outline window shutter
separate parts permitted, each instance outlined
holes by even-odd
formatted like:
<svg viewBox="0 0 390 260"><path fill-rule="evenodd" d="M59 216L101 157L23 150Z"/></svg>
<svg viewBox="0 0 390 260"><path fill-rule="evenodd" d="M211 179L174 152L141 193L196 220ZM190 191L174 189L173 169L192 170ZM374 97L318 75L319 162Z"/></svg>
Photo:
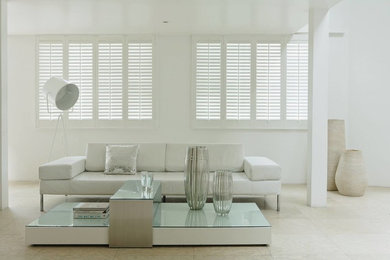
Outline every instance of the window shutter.
<svg viewBox="0 0 390 260"><path fill-rule="evenodd" d="M43 87L47 80L54 76L63 78L63 42L40 42L38 49L38 70L39 92L39 108L38 106L40 120L52 120L57 118L61 111L59 110L49 103L47 105L47 98L42 91Z"/></svg>
<svg viewBox="0 0 390 260"><path fill-rule="evenodd" d="M122 119L122 114L123 110L122 103L122 86L123 82L122 77L123 73L122 52L122 43L110 43L102 42L98 44L98 119L109 120L118 120Z"/></svg>
<svg viewBox="0 0 390 260"><path fill-rule="evenodd" d="M128 119L135 120L145 120L152 119L153 113L153 76L152 43L129 43L128 46Z"/></svg>
<svg viewBox="0 0 390 260"><path fill-rule="evenodd" d="M195 78L196 84L196 119L205 120L220 120L221 100L221 43L196 43L196 74Z"/></svg>
<svg viewBox="0 0 390 260"><path fill-rule="evenodd" d="M308 120L308 46L307 42L303 43L301 42L287 43L287 72L286 95L286 120Z"/></svg>
<svg viewBox="0 0 390 260"><path fill-rule="evenodd" d="M226 119L231 120L249 120L251 112L251 99L250 95L251 89L251 43L227 43L226 46Z"/></svg>
<svg viewBox="0 0 390 260"><path fill-rule="evenodd" d="M77 85L79 89L79 98L75 105L72 109L69 114L69 119L76 120L92 120L93 114L93 100L92 102L93 94L93 47L92 43L69 43L68 56L69 60L68 65L68 75L69 81Z"/></svg>
<svg viewBox="0 0 390 260"><path fill-rule="evenodd" d="M280 120L280 110L281 76L281 43L258 43L256 50L256 120Z"/></svg>

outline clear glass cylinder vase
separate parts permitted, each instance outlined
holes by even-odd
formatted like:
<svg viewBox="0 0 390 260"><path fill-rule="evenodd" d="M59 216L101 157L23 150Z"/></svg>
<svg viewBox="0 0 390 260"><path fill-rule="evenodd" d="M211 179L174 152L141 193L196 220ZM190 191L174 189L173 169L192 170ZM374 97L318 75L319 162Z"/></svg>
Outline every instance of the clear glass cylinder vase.
<svg viewBox="0 0 390 260"><path fill-rule="evenodd" d="M187 148L185 163L185 180L184 180L186 200L191 210L199 210L203 208L207 198L209 186L209 160L208 151L207 147L203 146L191 146Z"/></svg>
<svg viewBox="0 0 390 260"><path fill-rule="evenodd" d="M214 173L213 188L213 203L215 211L218 215L224 216L229 214L232 204L233 194L233 185L232 172L228 171L217 171Z"/></svg>

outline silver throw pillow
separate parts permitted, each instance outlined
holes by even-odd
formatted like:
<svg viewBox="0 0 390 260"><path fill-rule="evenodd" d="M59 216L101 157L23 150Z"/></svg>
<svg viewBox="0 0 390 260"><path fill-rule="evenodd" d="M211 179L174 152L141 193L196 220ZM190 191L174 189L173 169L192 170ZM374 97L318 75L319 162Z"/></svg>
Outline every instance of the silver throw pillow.
<svg viewBox="0 0 390 260"><path fill-rule="evenodd" d="M104 174L136 174L136 162L138 151L138 145L106 145L106 154L105 169Z"/></svg>

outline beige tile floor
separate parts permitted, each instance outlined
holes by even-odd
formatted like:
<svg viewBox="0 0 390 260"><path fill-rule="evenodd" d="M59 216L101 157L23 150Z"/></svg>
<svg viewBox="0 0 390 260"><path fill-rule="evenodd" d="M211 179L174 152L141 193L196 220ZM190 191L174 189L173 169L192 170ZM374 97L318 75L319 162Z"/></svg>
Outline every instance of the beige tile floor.
<svg viewBox="0 0 390 260"><path fill-rule="evenodd" d="M264 214L272 225L273 244L269 246L178 247L156 247L149 249L112 249L102 246L25 246L24 241L24 226L40 215L39 206L38 183L11 183L10 188L10 207L0 212L0 259L88 259L92 260L107 259L127 259L148 260L152 259L171 260L208 260L212 259L229 260L237 259L241 260L264 259L324 259L328 260L357 259L390 259L390 188L369 188L365 196L360 198L346 197L334 192L328 192L328 208L310 208L305 205L306 197L306 190L304 185L284 185L282 195L282 209L279 213L272 209L276 200L270 196L265 200L261 199L257 200ZM73 197L67 199L63 196L48 196L45 207L49 208L66 200L70 201L80 199Z"/></svg>

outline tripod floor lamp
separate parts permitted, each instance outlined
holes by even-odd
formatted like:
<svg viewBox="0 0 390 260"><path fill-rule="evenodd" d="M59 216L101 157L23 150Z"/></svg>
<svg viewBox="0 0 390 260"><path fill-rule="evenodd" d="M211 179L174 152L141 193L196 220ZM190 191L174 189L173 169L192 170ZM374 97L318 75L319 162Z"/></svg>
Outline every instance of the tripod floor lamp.
<svg viewBox="0 0 390 260"><path fill-rule="evenodd" d="M58 116L55 131L50 150L49 159L50 161L60 121L62 122L65 150L66 155L68 155L68 147L66 131L66 125L64 119L64 113L73 107L77 101L79 96L79 91L78 87L74 84L67 81L61 78L56 77L52 77L43 85L43 93L46 97L48 114L50 114L49 103L61 111L61 112Z"/></svg>

